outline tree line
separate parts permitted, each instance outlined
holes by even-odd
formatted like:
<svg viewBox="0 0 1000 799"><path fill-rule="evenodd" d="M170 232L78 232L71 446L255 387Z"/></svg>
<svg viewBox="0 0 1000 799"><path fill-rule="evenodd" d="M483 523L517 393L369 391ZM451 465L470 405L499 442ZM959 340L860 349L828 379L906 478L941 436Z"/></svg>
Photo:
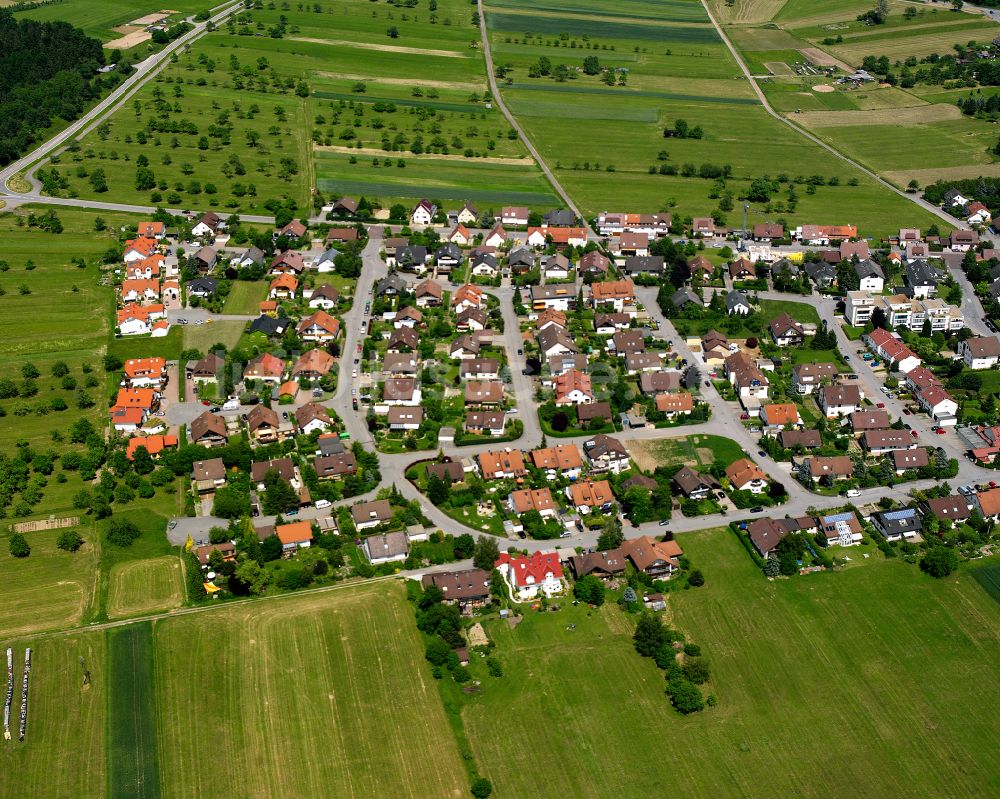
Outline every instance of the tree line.
<svg viewBox="0 0 1000 799"><path fill-rule="evenodd" d="M0 165L11 162L24 152L55 119L72 120L79 116L89 102L100 94L106 84L95 71L104 64L102 44L66 22L40 22L32 20L17 20L9 10L0 9L0 40L4 45L0 52Z"/></svg>

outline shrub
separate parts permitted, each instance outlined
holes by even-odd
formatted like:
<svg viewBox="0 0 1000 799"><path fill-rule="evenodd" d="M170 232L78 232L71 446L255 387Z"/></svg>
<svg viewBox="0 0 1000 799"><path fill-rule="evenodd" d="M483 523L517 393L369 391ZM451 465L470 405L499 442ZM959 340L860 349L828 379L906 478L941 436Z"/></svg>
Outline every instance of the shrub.
<svg viewBox="0 0 1000 799"><path fill-rule="evenodd" d="M77 551L82 545L84 540L81 534L75 530L65 530L58 536L57 545L60 549L71 552Z"/></svg>
<svg viewBox="0 0 1000 799"><path fill-rule="evenodd" d="M492 793L492 785L490 781L483 777L478 777L472 782L471 789L471 795L477 799L487 799Z"/></svg>
<svg viewBox="0 0 1000 799"><path fill-rule="evenodd" d="M675 709L685 715L702 710L704 706L704 700L700 690L694 683L682 677L672 679L668 682L666 692L670 697Z"/></svg>
<svg viewBox="0 0 1000 799"><path fill-rule="evenodd" d="M693 570L689 575L687 583L693 587L700 587L704 585L705 581L703 574L700 570Z"/></svg>
<svg viewBox="0 0 1000 799"><path fill-rule="evenodd" d="M948 576L958 568L959 560L957 553L952 549L939 545L930 548L920 561L920 568L927 573L936 578L942 578Z"/></svg>
<svg viewBox="0 0 1000 799"><path fill-rule="evenodd" d="M9 540L9 550L11 555L16 558L25 558L29 556L31 551L30 546L24 536L19 533L14 533Z"/></svg>
<svg viewBox="0 0 1000 799"><path fill-rule="evenodd" d="M682 667L685 677L695 684L702 684L708 681L709 677L709 668L707 662L703 659L699 657L690 657L685 662Z"/></svg>
<svg viewBox="0 0 1000 799"><path fill-rule="evenodd" d="M140 536L140 532L136 525L129 521L124 519L119 518L112 520L108 526L106 533L106 540L113 545L125 548L131 546L134 541Z"/></svg>

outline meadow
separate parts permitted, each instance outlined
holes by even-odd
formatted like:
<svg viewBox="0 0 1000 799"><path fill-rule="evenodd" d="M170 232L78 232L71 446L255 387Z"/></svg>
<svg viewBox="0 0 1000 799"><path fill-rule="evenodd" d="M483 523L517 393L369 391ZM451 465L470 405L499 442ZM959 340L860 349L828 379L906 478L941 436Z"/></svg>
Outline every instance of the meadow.
<svg viewBox="0 0 1000 799"><path fill-rule="evenodd" d="M128 561L115 564L110 571L107 604L109 618L121 618L169 610L181 606L183 599L183 591L180 560L170 555L156 558Z"/></svg>
<svg viewBox="0 0 1000 799"><path fill-rule="evenodd" d="M227 797L235 795L455 797L467 795L467 777L445 717L436 686L423 659L423 650L402 585L392 582L255 603L158 622L155 631L157 733L162 797ZM197 729L213 736L213 752L207 758L201 735L191 735ZM210 763L228 763L224 782Z"/></svg>
<svg viewBox="0 0 1000 799"><path fill-rule="evenodd" d="M705 692L717 695L718 705L686 718L674 713L664 695L662 672L632 650L632 621L613 604L594 611L564 603L559 614L528 614L513 631L502 621L487 625L505 676L468 700L462 715L477 759L501 796L529 795L542 790L556 795L602 797L614 794L700 796L980 796L1000 790L995 722L988 697L1000 690L1000 678L990 666L1000 652L1000 608L966 572L938 583L899 561L874 560L840 572L771 582L764 579L730 531L719 529L677 536L682 548L707 578L705 588L669 594L667 621L700 646L713 671ZM545 770L512 767L523 762L545 762ZM524 724L527 717L545 719L545 724Z"/></svg>
<svg viewBox="0 0 1000 799"><path fill-rule="evenodd" d="M677 469L684 465L688 465L695 469L707 467L717 462L724 467L745 456L743 449L733 440L710 434L701 434L689 436L655 440L637 439L629 441L627 448L641 470L650 472L661 466L671 469Z"/></svg>
<svg viewBox="0 0 1000 799"><path fill-rule="evenodd" d="M768 6L771 17L756 15L751 19L737 7L716 10L750 69L756 74L772 73L774 77L759 82L773 107L853 159L902 188L915 179L920 186L942 179L1000 174L1000 166L990 151L997 141L992 123L962 116L951 103L959 93L935 87L877 87L871 84L856 88L837 86L835 91L815 92L814 85L830 82L826 76L795 76L784 66L806 60L802 51L809 49L858 67L866 55L887 56L893 61L951 52L953 44L965 44L971 39L988 41L999 32L996 24L981 16L891 1L885 24L874 26L857 21L856 16L872 6L859 0L822 0L805 3L793 0L777 8ZM913 17L904 17L905 9L913 9Z"/></svg>
<svg viewBox="0 0 1000 799"><path fill-rule="evenodd" d="M56 543L60 530L39 531L24 534L32 549L27 559L15 559L8 554L6 528L0 542L0 582L3 586L3 613L0 617L0 639L53 629L72 627L84 620L93 610L99 554L91 520L85 519L76 529L86 538L83 547L74 553L58 550Z"/></svg>
<svg viewBox="0 0 1000 799"><path fill-rule="evenodd" d="M393 161L392 165L375 167L372 162L378 156L354 156L337 152L317 152L316 171L320 190L332 194L360 195L379 198L385 206L399 200L409 207L415 199L427 198L458 203L467 200L480 206L514 204L543 207L559 204L549 185L535 165L483 162L426 157L405 159L405 166L401 168Z"/></svg>
<svg viewBox="0 0 1000 799"><path fill-rule="evenodd" d="M86 632L78 634L4 643L3 648L14 646L17 679L20 680L25 643L33 649L27 736L24 742L16 742L16 715L12 720L15 741L0 741L0 799L64 799L68 797L100 797L105 795L105 726L106 686L104 678L105 638L102 632ZM20 688L15 691L14 714L20 711ZM90 684L84 684L83 671L91 671Z"/></svg>

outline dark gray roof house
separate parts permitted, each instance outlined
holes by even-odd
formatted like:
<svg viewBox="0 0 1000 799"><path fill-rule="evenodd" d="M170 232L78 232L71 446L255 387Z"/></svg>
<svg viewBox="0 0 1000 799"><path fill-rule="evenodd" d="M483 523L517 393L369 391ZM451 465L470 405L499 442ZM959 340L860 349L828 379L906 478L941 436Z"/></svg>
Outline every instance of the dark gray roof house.
<svg viewBox="0 0 1000 799"><path fill-rule="evenodd" d="M559 209L555 209L543 215L543 221L545 225L550 226L571 227L577 225L577 217L571 211Z"/></svg>
<svg viewBox="0 0 1000 799"><path fill-rule="evenodd" d="M646 273L648 274L661 275L665 272L665 257L656 255L648 256L630 256L626 258L624 269L626 273L630 275Z"/></svg>
<svg viewBox="0 0 1000 799"><path fill-rule="evenodd" d="M836 267L831 264L823 262L812 262L806 264L804 268L810 279L819 287L828 287L833 284L836 279Z"/></svg>
<svg viewBox="0 0 1000 799"><path fill-rule="evenodd" d="M262 315L250 323L248 332L252 333L259 332L263 333L269 337L279 336L283 334L288 325L289 321L287 317L281 316L276 318L268 315Z"/></svg>
<svg viewBox="0 0 1000 799"><path fill-rule="evenodd" d="M870 278L874 277L884 279L885 275L881 267L875 262L870 259L866 259L855 264L854 269L857 275L861 279Z"/></svg>
<svg viewBox="0 0 1000 799"><path fill-rule="evenodd" d="M422 267L426 264L428 253L427 248L421 245L408 245L397 250L396 255L396 262L399 267L403 269L417 267Z"/></svg>
<svg viewBox="0 0 1000 799"><path fill-rule="evenodd" d="M671 300L673 304L677 309L681 309L690 304L694 304L698 306L703 306L702 299L690 288L685 287L678 290L672 295Z"/></svg>
<svg viewBox="0 0 1000 799"><path fill-rule="evenodd" d="M402 278L395 274L391 274L379 281L376 287L376 294L379 296L395 296L407 290L407 284Z"/></svg>

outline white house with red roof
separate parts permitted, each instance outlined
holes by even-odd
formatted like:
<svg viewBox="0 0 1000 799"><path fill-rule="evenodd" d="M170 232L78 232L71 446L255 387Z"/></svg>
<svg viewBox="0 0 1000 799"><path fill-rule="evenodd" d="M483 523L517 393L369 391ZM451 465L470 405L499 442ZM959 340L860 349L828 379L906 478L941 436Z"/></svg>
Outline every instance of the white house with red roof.
<svg viewBox="0 0 1000 799"><path fill-rule="evenodd" d="M921 359L898 338L882 328L878 328L864 336L866 342L876 355L888 362L896 364L900 372L904 374L921 365Z"/></svg>
<svg viewBox="0 0 1000 799"><path fill-rule="evenodd" d="M552 552L535 552L528 556L514 556L502 552L495 565L509 587L514 601L529 601L536 598L540 593L549 598L564 591L563 572L557 553Z"/></svg>

